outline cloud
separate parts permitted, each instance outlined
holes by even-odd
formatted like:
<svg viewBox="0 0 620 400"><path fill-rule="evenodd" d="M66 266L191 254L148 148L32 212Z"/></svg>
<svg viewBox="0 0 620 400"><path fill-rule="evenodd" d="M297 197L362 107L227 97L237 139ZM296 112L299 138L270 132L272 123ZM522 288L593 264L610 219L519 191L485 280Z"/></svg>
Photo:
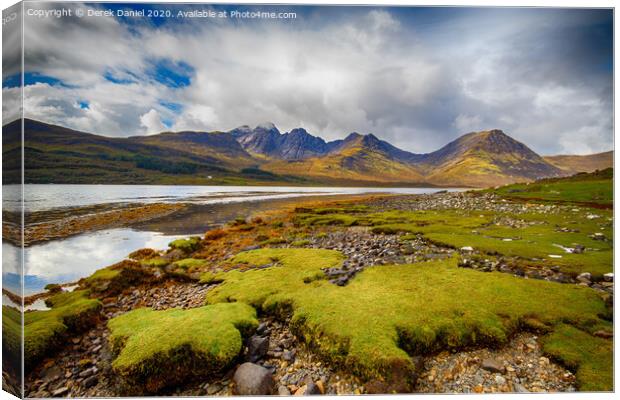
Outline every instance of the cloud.
<svg viewBox="0 0 620 400"><path fill-rule="evenodd" d="M141 116L140 117L141 126L146 127L146 134L153 134L161 132L167 127L162 123L161 118L159 114L155 109L151 109L146 113Z"/></svg>
<svg viewBox="0 0 620 400"><path fill-rule="evenodd" d="M150 133L165 129L228 130L241 125L273 121L283 132L301 126L327 140L341 138L351 131L373 133L405 149L417 152L432 151L470 130L499 128L543 154L605 151L613 146L611 11L603 10L444 8L418 8L326 7L314 8L294 7L298 20L224 20L162 24L148 23L129 23L112 18L57 19L27 20L26 69L59 80L36 83L26 88L26 116L114 137ZM10 97L11 88L4 88L2 94ZM75 107L86 100L88 108Z"/></svg>

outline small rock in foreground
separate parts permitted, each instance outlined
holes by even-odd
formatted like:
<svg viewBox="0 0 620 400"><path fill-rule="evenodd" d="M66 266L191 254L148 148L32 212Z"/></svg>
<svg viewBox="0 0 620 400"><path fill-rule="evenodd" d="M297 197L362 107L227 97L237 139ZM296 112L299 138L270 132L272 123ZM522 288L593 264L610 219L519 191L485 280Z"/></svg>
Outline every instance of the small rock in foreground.
<svg viewBox="0 0 620 400"><path fill-rule="evenodd" d="M267 369L256 364L246 362L239 367L235 373L233 379L235 383L235 393L239 395L268 395L272 393L273 386L274 384L271 372Z"/></svg>

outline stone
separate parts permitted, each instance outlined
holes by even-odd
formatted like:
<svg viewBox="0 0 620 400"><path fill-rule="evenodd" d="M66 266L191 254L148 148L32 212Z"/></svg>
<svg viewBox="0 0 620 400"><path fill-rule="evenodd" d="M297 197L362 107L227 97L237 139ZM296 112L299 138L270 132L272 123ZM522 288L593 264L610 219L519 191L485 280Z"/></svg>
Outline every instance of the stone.
<svg viewBox="0 0 620 400"><path fill-rule="evenodd" d="M267 369L259 365L247 362L238 367L233 377L235 385L234 392L239 395L270 395L272 392L274 383L271 372Z"/></svg>
<svg viewBox="0 0 620 400"><path fill-rule="evenodd" d="M584 253L585 249L585 246L578 244L573 248L572 253L576 254L580 254Z"/></svg>
<svg viewBox="0 0 620 400"><path fill-rule="evenodd" d="M62 370L57 366L53 366L53 367L45 369L43 371L40 375L40 377L47 381L51 382L56 380L60 378L63 374L62 375Z"/></svg>
<svg viewBox="0 0 620 400"><path fill-rule="evenodd" d="M262 335L268 332L268 326L266 322L261 322L257 328L256 332L258 335Z"/></svg>
<svg viewBox="0 0 620 400"><path fill-rule="evenodd" d="M576 278L578 282L585 283L590 283L591 281L591 275L589 272L585 272L580 274Z"/></svg>
<svg viewBox="0 0 620 400"><path fill-rule="evenodd" d="M286 386L280 385L278 388L278 395L283 396L290 396L291 394L289 390Z"/></svg>
<svg viewBox="0 0 620 400"><path fill-rule="evenodd" d="M321 393L320 388L313 382L306 384L306 390L305 395L320 395Z"/></svg>
<svg viewBox="0 0 620 400"><path fill-rule="evenodd" d="M474 250L473 247L469 246L468 246L461 247L461 250L464 251L472 252Z"/></svg>
<svg viewBox="0 0 620 400"><path fill-rule="evenodd" d="M605 330L599 330L595 332L594 331L593 335L599 337L608 339L613 338L613 332Z"/></svg>
<svg viewBox="0 0 620 400"><path fill-rule="evenodd" d="M223 387L220 384L216 383L212 383L214 384L209 384L209 386L207 388L207 394L209 395L213 395L220 391Z"/></svg>
<svg viewBox="0 0 620 400"><path fill-rule="evenodd" d="M513 386L514 392L519 393L529 393L529 389L528 391L524 386L519 383L513 383Z"/></svg>
<svg viewBox="0 0 620 400"><path fill-rule="evenodd" d="M269 337L261 337L256 335L249 338L248 349L248 357L251 362L255 362L262 358L262 357L266 355L269 349Z"/></svg>
<svg viewBox="0 0 620 400"><path fill-rule="evenodd" d="M294 353L288 350L285 350L282 354L282 359L288 362L293 362L295 359Z"/></svg>
<svg viewBox="0 0 620 400"><path fill-rule="evenodd" d="M325 394L325 386L323 382L323 380L320 380L316 382L316 386L317 386L321 394Z"/></svg>
<svg viewBox="0 0 620 400"><path fill-rule="evenodd" d="M503 365L501 364L496 360L494 359L488 358L483 360L481 364L481 368L490 372L495 373L503 373L505 369Z"/></svg>
<svg viewBox="0 0 620 400"><path fill-rule="evenodd" d="M500 375L496 375L494 379L495 379L496 384L500 385L504 385L506 383L506 379L502 376Z"/></svg>
<svg viewBox="0 0 620 400"><path fill-rule="evenodd" d="M82 382L81 386L85 388L89 388L94 386L97 385L98 381L98 377L96 376L91 376L87 378Z"/></svg>
<svg viewBox="0 0 620 400"><path fill-rule="evenodd" d="M55 390L51 393L53 397L60 397L65 395L69 392L69 388L65 386L66 387L61 387Z"/></svg>
<svg viewBox="0 0 620 400"><path fill-rule="evenodd" d="M603 279L607 282L613 282L614 276L614 274L612 273L607 273L603 275Z"/></svg>

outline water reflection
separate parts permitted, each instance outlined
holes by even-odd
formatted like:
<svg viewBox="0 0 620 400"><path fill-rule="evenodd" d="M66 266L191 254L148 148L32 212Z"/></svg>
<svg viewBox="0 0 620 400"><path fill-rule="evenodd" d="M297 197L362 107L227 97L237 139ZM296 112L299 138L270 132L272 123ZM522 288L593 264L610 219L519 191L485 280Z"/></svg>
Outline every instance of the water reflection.
<svg viewBox="0 0 620 400"><path fill-rule="evenodd" d="M158 249L166 248L169 242L183 235L164 235L158 232L138 231L130 229L112 229L85 234L30 247L25 249L24 293L26 296L42 291L46 284L72 282L89 275L98 269L115 263L125 258L131 252L137 249L147 247ZM7 247L11 244L3 243L3 253Z"/></svg>

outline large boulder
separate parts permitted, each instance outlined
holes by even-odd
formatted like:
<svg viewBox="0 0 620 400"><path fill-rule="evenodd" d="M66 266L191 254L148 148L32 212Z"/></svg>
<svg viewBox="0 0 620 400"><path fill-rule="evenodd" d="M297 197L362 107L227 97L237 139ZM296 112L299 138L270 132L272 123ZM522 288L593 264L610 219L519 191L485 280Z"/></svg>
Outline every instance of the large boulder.
<svg viewBox="0 0 620 400"><path fill-rule="evenodd" d="M259 365L247 362L240 366L236 371L233 378L235 385L235 393L239 395L268 395L272 394L274 383L271 372L267 369Z"/></svg>

